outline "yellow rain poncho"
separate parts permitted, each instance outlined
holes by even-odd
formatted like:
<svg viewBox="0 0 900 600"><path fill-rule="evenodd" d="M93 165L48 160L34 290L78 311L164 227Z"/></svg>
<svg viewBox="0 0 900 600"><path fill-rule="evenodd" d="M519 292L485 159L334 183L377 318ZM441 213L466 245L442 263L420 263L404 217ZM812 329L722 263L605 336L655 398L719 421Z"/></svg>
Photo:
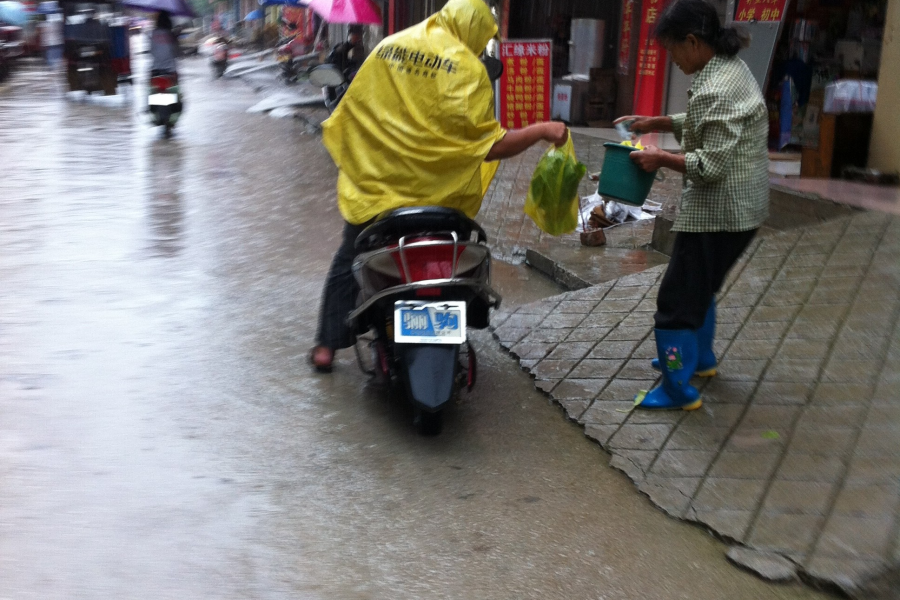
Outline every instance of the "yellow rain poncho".
<svg viewBox="0 0 900 600"><path fill-rule="evenodd" d="M492 146L506 134L494 117L493 88L479 56L498 29L494 19L484 0L450 0L441 11L422 23L384 39L367 58L332 116L323 125L323 141L338 168L338 203L343 217L352 224L362 224L385 210L408 206L437 205L456 208L474 218L498 164L483 162Z"/></svg>

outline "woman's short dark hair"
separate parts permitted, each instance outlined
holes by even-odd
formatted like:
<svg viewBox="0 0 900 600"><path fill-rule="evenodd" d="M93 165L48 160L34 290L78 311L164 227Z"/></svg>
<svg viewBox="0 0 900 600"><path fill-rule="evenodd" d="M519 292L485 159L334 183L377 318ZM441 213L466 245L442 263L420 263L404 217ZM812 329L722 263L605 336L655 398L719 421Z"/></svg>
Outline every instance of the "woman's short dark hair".
<svg viewBox="0 0 900 600"><path fill-rule="evenodd" d="M160 29L164 29L171 30L173 25L170 15L168 11L163 10L159 12L157 17L156 28Z"/></svg>
<svg viewBox="0 0 900 600"><path fill-rule="evenodd" d="M746 32L735 27L722 28L717 10L705 0L675 0L663 10L658 18L654 33L655 37L661 41L678 42L684 41L690 34L711 46L718 55L734 56L742 48L749 44L749 36Z"/></svg>

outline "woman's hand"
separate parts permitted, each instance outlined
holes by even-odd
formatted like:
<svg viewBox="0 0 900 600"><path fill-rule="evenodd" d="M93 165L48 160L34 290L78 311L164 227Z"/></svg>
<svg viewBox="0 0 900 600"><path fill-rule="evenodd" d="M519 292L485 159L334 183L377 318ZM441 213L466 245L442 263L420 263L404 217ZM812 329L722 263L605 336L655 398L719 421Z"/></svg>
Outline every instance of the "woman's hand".
<svg viewBox="0 0 900 600"><path fill-rule="evenodd" d="M557 148L563 145L567 142L569 136L569 132L565 123L553 121L545 123L546 130L544 134L544 140L554 144Z"/></svg>
<svg viewBox="0 0 900 600"><path fill-rule="evenodd" d="M669 157L670 153L661 150L654 146L647 146L642 150L634 151L630 153L631 160L638 166L645 171L652 172L665 165Z"/></svg>

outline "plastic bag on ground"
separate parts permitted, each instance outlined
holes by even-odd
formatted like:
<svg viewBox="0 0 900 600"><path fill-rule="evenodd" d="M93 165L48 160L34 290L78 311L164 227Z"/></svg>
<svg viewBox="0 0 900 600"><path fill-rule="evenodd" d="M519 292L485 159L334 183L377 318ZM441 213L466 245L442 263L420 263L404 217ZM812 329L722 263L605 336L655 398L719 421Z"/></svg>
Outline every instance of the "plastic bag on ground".
<svg viewBox="0 0 900 600"><path fill-rule="evenodd" d="M552 147L547 150L539 162L533 174L524 209L525 213L530 217L540 229L552 235L560 235L574 231L577 227L579 208L578 186L587 171L586 166L577 160L570 135L567 141L561 148Z"/></svg>

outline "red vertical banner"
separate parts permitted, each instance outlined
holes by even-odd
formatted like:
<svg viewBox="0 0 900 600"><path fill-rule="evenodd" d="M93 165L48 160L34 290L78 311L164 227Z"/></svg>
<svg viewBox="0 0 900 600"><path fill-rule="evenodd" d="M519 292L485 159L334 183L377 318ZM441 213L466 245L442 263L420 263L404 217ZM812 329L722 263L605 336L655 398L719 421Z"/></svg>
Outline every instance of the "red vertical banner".
<svg viewBox="0 0 900 600"><path fill-rule="evenodd" d="M505 68L499 82L498 96L500 111L499 123L506 129L519 129L534 123L546 121L550 119L551 70L552 40L515 40L500 42L500 58Z"/></svg>
<svg viewBox="0 0 900 600"><path fill-rule="evenodd" d="M617 72L621 75L628 75L630 68L630 63L632 43L633 38L632 31L634 8L634 0L623 0L622 15L620 30L621 37L620 41L617 68Z"/></svg>
<svg viewBox="0 0 900 600"><path fill-rule="evenodd" d="M653 30L660 13L666 4L666 0L643 0L641 19L635 88L634 114L652 116L659 115L662 110L666 69L666 52L653 36Z"/></svg>

